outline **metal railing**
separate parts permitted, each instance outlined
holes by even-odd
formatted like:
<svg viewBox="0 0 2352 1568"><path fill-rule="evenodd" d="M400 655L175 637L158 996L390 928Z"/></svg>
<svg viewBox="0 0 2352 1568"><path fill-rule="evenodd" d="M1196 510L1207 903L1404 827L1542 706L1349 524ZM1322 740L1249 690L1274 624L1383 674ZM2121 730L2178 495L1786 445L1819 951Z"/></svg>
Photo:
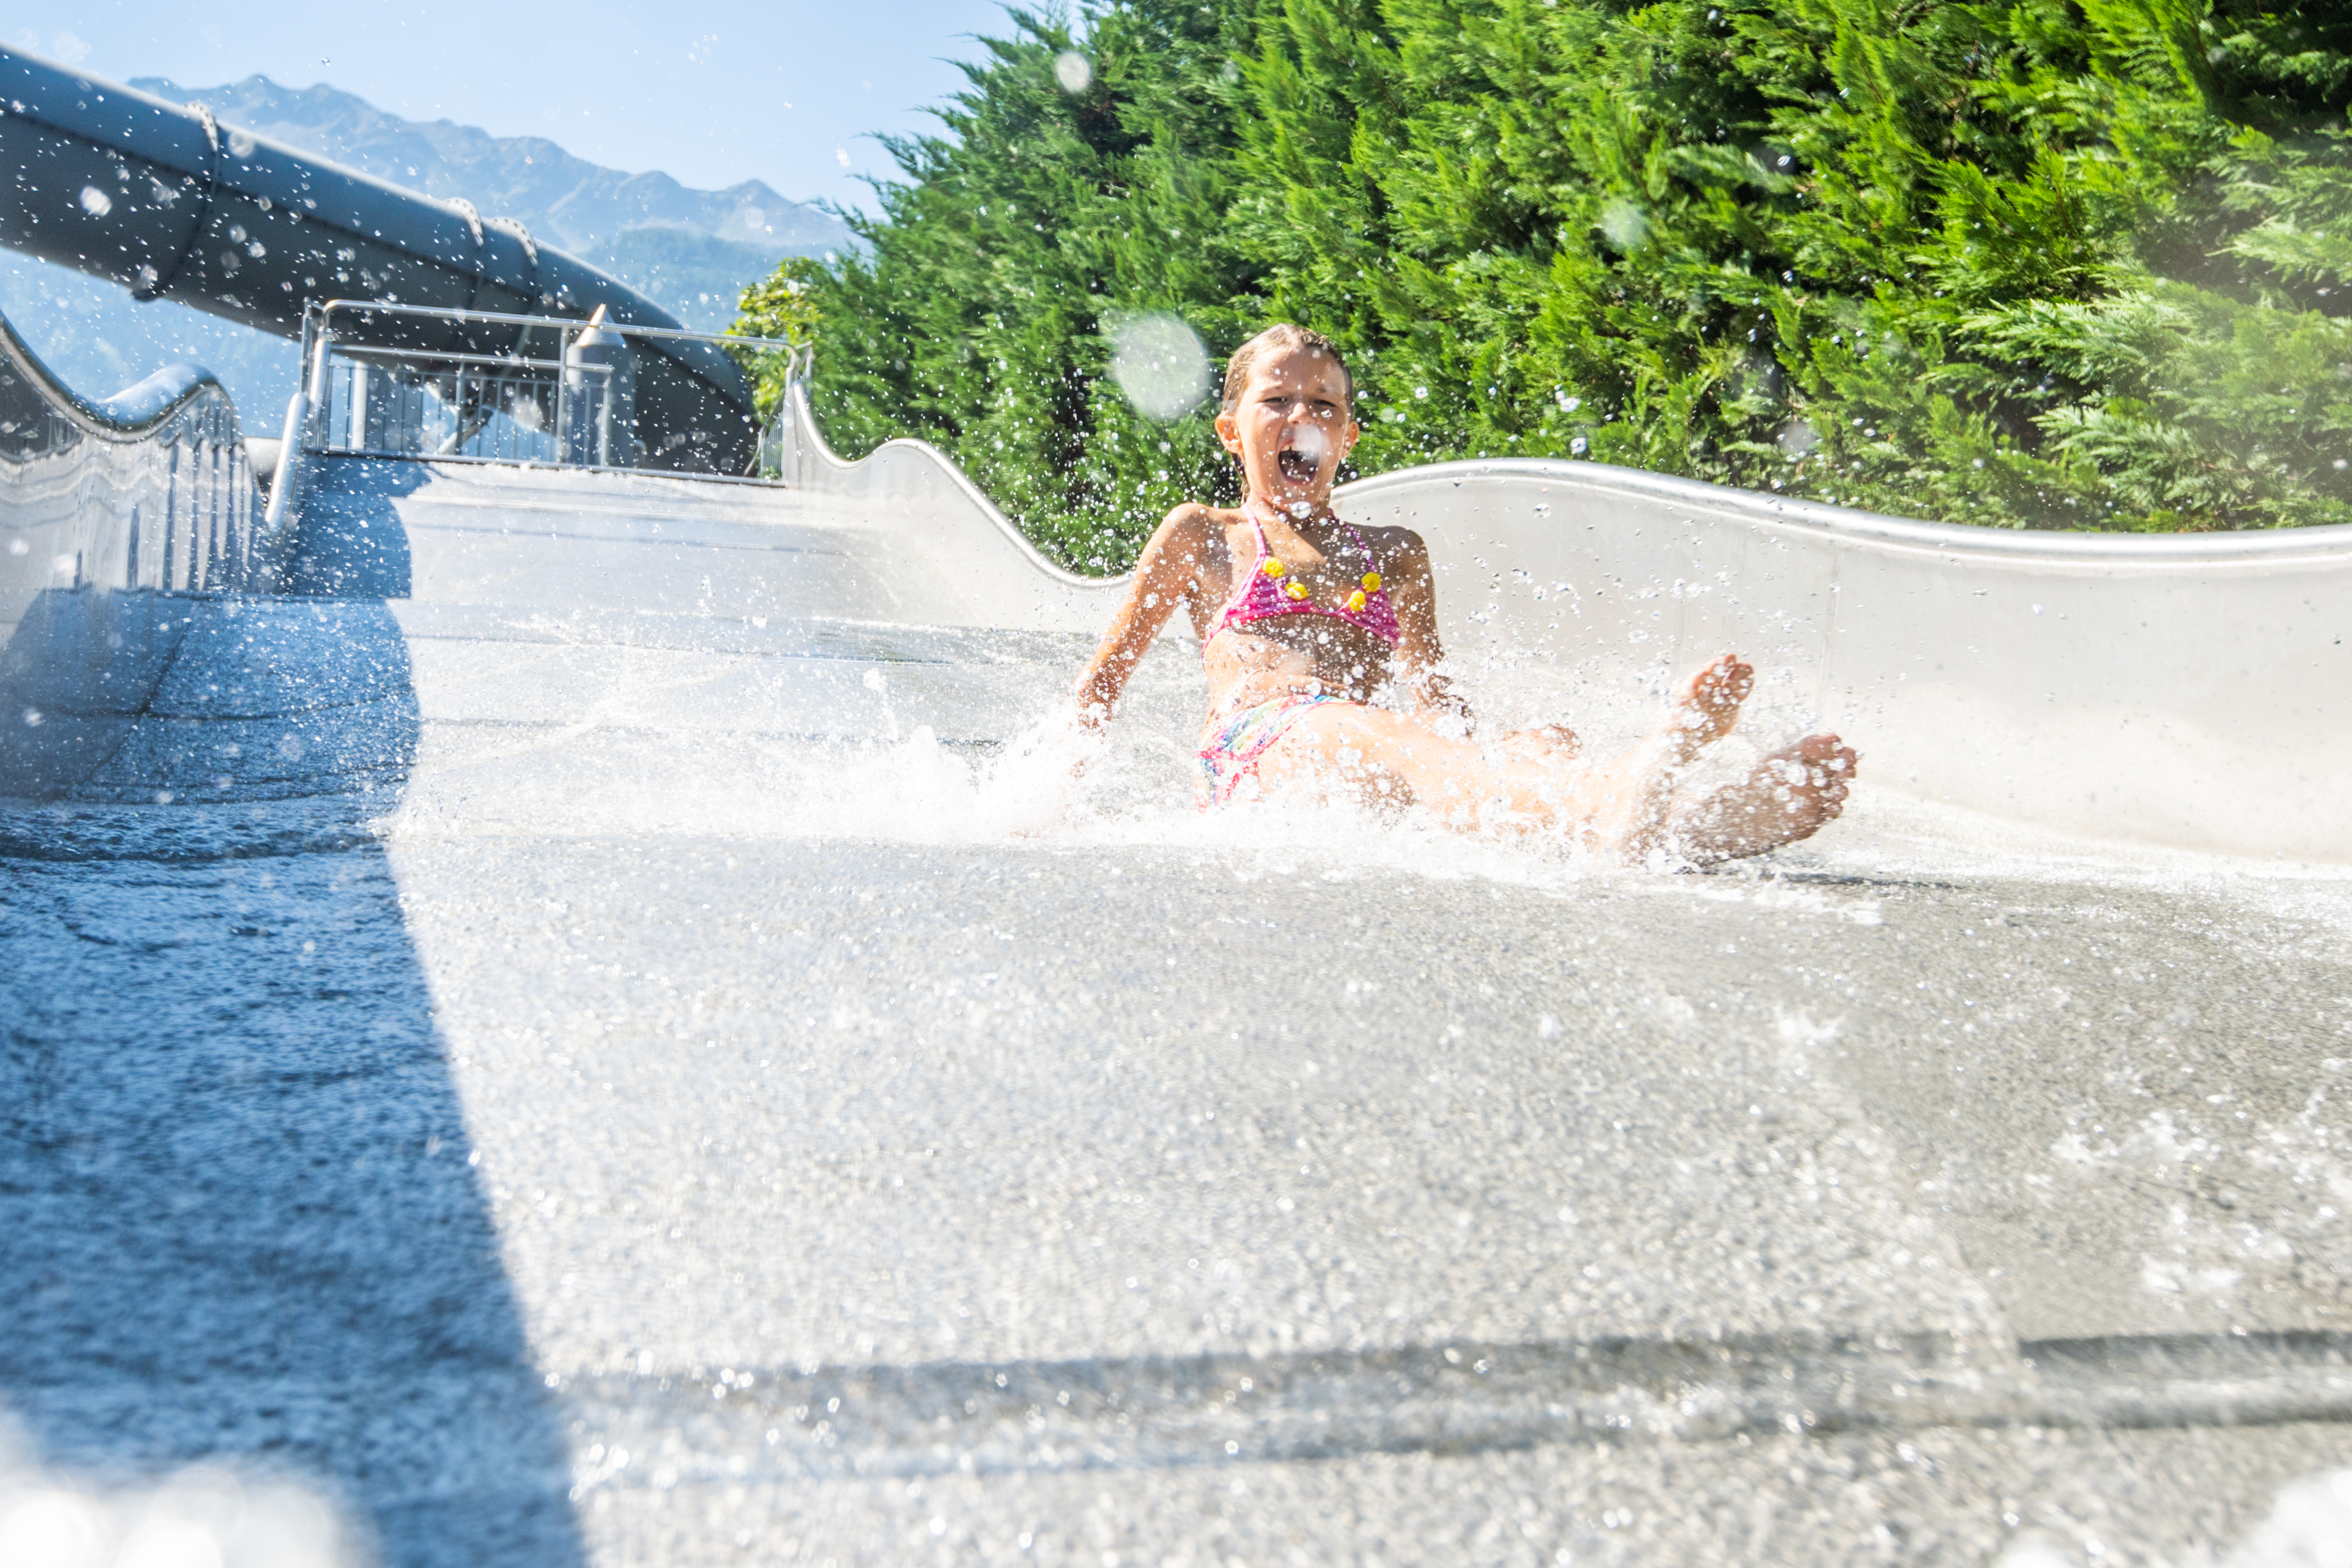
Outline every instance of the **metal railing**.
<svg viewBox="0 0 2352 1568"><path fill-rule="evenodd" d="M637 363L662 343L692 342L767 355L790 352L773 340L584 321L338 300L306 314L303 350L308 405L300 442L304 451L348 456L623 469L649 466L649 444L671 440L639 395ZM368 318L365 344L338 336L339 321ZM419 340L412 345L384 346L383 339L406 332Z"/></svg>
<svg viewBox="0 0 2352 1568"><path fill-rule="evenodd" d="M814 345L805 343L796 346L772 345L767 353L785 355L785 394L761 430L754 460L758 473L764 479L790 486L804 485L806 477L797 474L811 440L801 433L800 421L809 421L809 435L814 436L813 416L795 412L795 396L805 402L814 367ZM814 437L815 446L822 446L822 437Z"/></svg>
<svg viewBox="0 0 2352 1568"><path fill-rule="evenodd" d="M314 450L370 456L456 458L483 461L551 463L562 462L562 362L511 356L456 356L424 364L380 351L345 351L327 364Z"/></svg>
<svg viewBox="0 0 2352 1568"><path fill-rule="evenodd" d="M0 602L53 588L202 593L267 591L274 569L262 538L260 500L234 406L211 375L183 366L168 368L111 398L86 399L60 383L5 322L0 322Z"/></svg>

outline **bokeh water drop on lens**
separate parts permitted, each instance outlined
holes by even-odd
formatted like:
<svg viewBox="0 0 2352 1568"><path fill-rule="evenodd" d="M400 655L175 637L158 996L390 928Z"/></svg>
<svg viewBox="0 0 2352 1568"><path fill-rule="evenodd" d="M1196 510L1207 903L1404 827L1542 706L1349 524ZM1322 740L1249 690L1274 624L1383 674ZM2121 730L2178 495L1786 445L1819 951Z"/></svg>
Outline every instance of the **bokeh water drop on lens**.
<svg viewBox="0 0 2352 1568"><path fill-rule="evenodd" d="M1208 355L1199 338L1179 317L1157 313L1134 317L1115 331L1111 376L1133 406L1149 417L1168 422L1182 416L1206 398L1211 383Z"/></svg>

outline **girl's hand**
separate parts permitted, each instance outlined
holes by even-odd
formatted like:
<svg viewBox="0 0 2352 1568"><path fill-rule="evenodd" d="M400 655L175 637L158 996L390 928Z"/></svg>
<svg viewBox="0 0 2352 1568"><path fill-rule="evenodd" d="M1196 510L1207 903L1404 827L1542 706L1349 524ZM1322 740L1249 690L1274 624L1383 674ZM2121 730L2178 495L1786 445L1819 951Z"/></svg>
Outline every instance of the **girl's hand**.
<svg viewBox="0 0 2352 1568"><path fill-rule="evenodd" d="M1466 731L1475 726L1475 717L1469 700L1455 686L1450 678L1433 669L1424 669L1413 689L1413 700L1423 716L1437 718L1452 718L1459 721Z"/></svg>
<svg viewBox="0 0 2352 1568"><path fill-rule="evenodd" d="M1044 742L1042 750L1065 763L1063 770L1071 781L1081 780L1092 761L1100 753L1105 744L1101 728L1110 716L1108 710L1098 706L1077 708Z"/></svg>
<svg viewBox="0 0 2352 1568"><path fill-rule="evenodd" d="M1084 803L1078 786L1091 761L1103 751L1105 742L1098 731L1080 723L1072 710L1060 709L1043 717L1010 741L1002 753L987 767L982 794L1001 829L1019 837L1048 833L1082 814Z"/></svg>
<svg viewBox="0 0 2352 1568"><path fill-rule="evenodd" d="M1580 738L1566 725L1549 724L1509 732L1501 738L1495 749L1501 755L1515 760L1539 763L1570 762L1577 759L1581 753Z"/></svg>

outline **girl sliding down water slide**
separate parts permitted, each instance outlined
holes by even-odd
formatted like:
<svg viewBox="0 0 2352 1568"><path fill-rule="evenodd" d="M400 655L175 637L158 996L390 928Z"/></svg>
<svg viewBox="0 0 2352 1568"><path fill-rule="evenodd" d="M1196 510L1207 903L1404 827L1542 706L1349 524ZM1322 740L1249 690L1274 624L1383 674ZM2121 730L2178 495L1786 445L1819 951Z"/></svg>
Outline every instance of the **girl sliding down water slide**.
<svg viewBox="0 0 2352 1568"><path fill-rule="evenodd" d="M1768 757L1741 781L1690 800L1676 786L1706 746L1729 733L1754 680L1751 668L1727 653L1688 680L1664 723L1622 755L1604 764L1580 760L1575 735L1558 727L1516 731L1486 749L1470 738L1471 709L1442 674L1431 565L1421 537L1403 528L1355 529L1329 508L1334 474L1360 432L1351 416L1352 382L1335 347L1318 333L1278 324L1242 346L1228 363L1217 432L1243 466L1246 496L1237 510L1191 503L1173 510L1144 548L1129 591L1077 689L1081 722L1098 726L1178 603L1184 604L1202 639L1211 704L1200 747L1198 791L1204 808L1254 795L1396 810L1417 805L1454 828L1542 837L1634 863L1709 863L1757 854L1809 837L1839 814L1857 758L1835 735L1811 735Z"/></svg>

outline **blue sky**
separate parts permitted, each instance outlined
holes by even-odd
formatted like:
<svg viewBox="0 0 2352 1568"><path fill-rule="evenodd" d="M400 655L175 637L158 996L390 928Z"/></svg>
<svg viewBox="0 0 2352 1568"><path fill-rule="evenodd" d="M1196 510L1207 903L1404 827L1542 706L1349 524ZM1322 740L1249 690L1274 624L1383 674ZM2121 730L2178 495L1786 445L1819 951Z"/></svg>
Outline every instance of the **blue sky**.
<svg viewBox="0 0 2352 1568"><path fill-rule="evenodd" d="M234 7L188 5L184 0L84 0L0 23L5 41L115 80L154 74L196 88L258 72L293 87L326 81L413 119L451 119L502 135L542 134L593 162L631 171L662 169L692 186L716 187L758 177L789 197L871 205L856 174L887 172L887 157L867 133L935 129L923 109L959 89L963 79L949 60L981 58L973 35L1006 35L1011 26L998 0L869 0L865 4L619 4L613 0L515 5L487 1L346 5L249 0Z"/></svg>

